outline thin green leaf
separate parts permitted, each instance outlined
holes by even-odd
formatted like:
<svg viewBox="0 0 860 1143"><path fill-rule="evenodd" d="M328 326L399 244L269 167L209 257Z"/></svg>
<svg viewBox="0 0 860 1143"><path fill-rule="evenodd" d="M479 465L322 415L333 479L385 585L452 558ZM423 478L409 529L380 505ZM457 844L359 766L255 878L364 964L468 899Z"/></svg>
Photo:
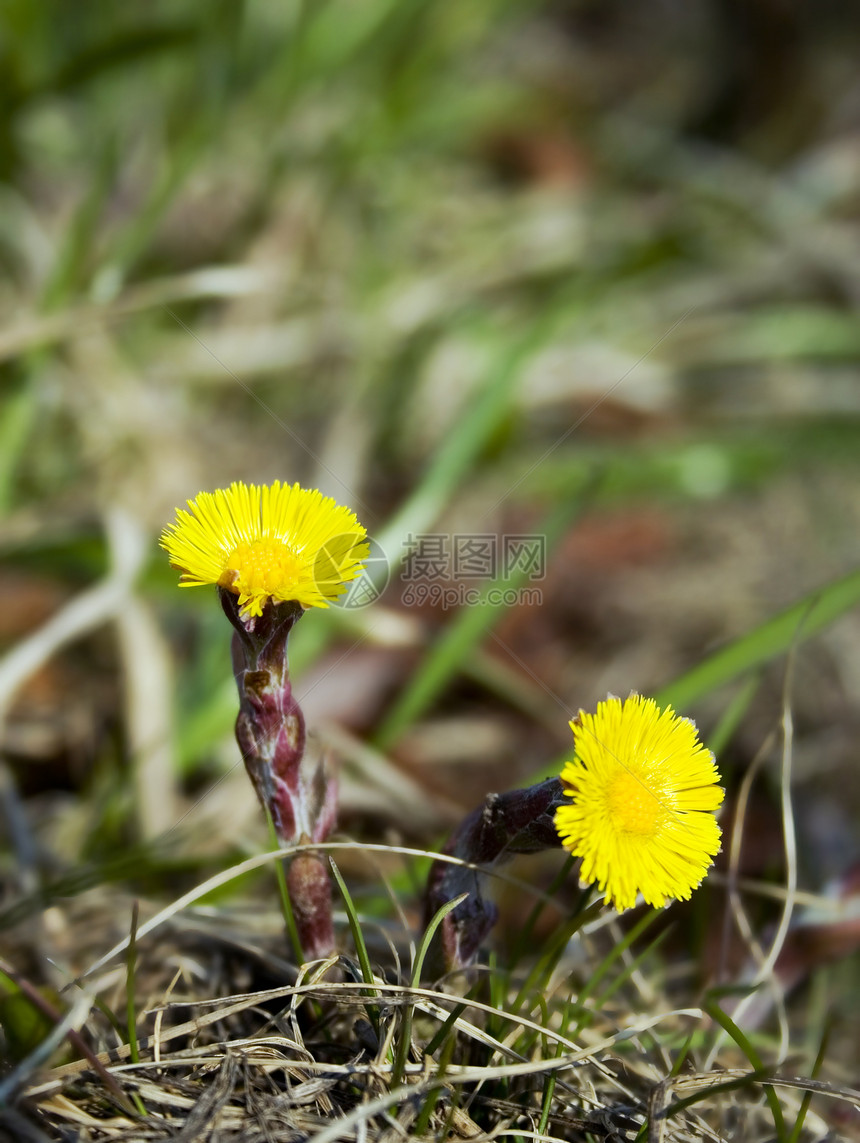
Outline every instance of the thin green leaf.
<svg viewBox="0 0 860 1143"><path fill-rule="evenodd" d="M136 967L137 955L136 940L139 916L139 903L136 899L133 904L129 943L126 956L126 1009L128 1041L131 1063L136 1064L140 1062L136 1022ZM130 1096L139 1113L145 1117L148 1113L139 1093L133 1090Z"/></svg>
<svg viewBox="0 0 860 1143"><path fill-rule="evenodd" d="M131 1061L135 1064L139 1063L139 1055L136 1026L135 982L137 953L136 948L136 941L139 913L139 903L136 899L133 904L129 942L126 955L126 1006L127 1030Z"/></svg>
<svg viewBox="0 0 860 1143"><path fill-rule="evenodd" d="M718 758L731 740L747 711L761 684L761 673L755 672L746 679L743 684L728 704L715 728L708 736L708 746Z"/></svg>
<svg viewBox="0 0 860 1143"><path fill-rule="evenodd" d="M712 998L704 1003L703 1008L723 1029L734 1041L749 1060L755 1072L764 1075L772 1074L772 1069L767 1069L758 1053L747 1036L716 1003ZM782 1108L773 1086L765 1085L765 1094L770 1108L778 1138L786 1141L786 1126Z"/></svg>
<svg viewBox="0 0 860 1143"><path fill-rule="evenodd" d="M0 416L0 518L6 514L12 505L13 490L18 464L24 453L37 420L38 404L36 387L32 384L22 384L18 390L9 396Z"/></svg>
<svg viewBox="0 0 860 1143"><path fill-rule="evenodd" d="M798 1143L813 1093L811 1090L806 1090L803 1095L797 1117L788 1139L787 1143ZM822 1036L814 1064L811 1071L811 1078L815 1079L818 1075L824 1062L830 1035L830 1026L827 1026Z"/></svg>
<svg viewBox="0 0 860 1143"><path fill-rule="evenodd" d="M274 869L279 891L280 904L287 932L297 965L301 966L305 959L298 930L293 912L287 884L283 860L274 862ZM273 849L278 849L281 844L276 832L270 812L266 807L266 815L270 840Z"/></svg>
<svg viewBox="0 0 860 1143"><path fill-rule="evenodd" d="M578 998L579 1005L582 1011L573 1033L573 1038L577 1035L587 1022L590 1014L585 1005L587 1000L595 993L597 986L607 973L613 964L638 938L653 922L662 910L651 908L610 951L599 964L580 994Z"/></svg>
<svg viewBox="0 0 860 1143"><path fill-rule="evenodd" d="M595 1006L598 1010L604 1011L608 1002L617 990L623 986L649 955L653 953L665 940L669 934L670 929L666 929L657 935L646 947L643 951L614 978L611 983L595 1000Z"/></svg>
<svg viewBox="0 0 860 1143"><path fill-rule="evenodd" d="M571 938L583 925L596 918L604 908L603 900L595 902L588 908L583 907L588 897L587 891L582 894L578 908L568 920L558 928L548 942L548 946L530 972L513 1003L513 1011L520 1011L525 1000L534 992L544 993L550 978Z"/></svg>
<svg viewBox="0 0 860 1143"><path fill-rule="evenodd" d="M456 1035L451 1034L446 1038L439 1061L436 1074L440 1082L429 1090L420 1110L411 1134L412 1138L420 1139L426 1131L444 1088L443 1080L458 1040ZM458 1005L452 1012L440 1031L450 1030L459 1013L463 1012L463 1006Z"/></svg>
<svg viewBox="0 0 860 1143"><path fill-rule="evenodd" d="M701 1090L674 1102L662 1113L664 1118L671 1118L675 1116L681 1111L705 1100L711 1100L715 1094L722 1094L761 1083L772 1077L775 1069L771 1067L764 1067L754 1070L743 1076L733 1078L717 1084L709 1085ZM773 1088L769 1087L765 1089L773 1094Z"/></svg>
<svg viewBox="0 0 860 1143"><path fill-rule="evenodd" d="M456 1005L451 1011L446 1019L428 1043L424 1050L425 1056L431 1056L443 1043L456 1022L465 1010L467 1006L464 1002Z"/></svg>
<svg viewBox="0 0 860 1143"><path fill-rule="evenodd" d="M541 329L530 331L512 345L506 341L496 355L488 376L480 392L454 430L448 437L421 481L377 538L383 550L387 553L392 573L397 569L405 554L403 540L407 535L417 533L431 526L462 482L475 460L507 413L514 387L523 365L546 335L545 323L538 323Z"/></svg>
<svg viewBox="0 0 860 1143"><path fill-rule="evenodd" d="M330 866L334 877L342 896L349 925L363 978L366 983L373 985L375 980L359 917L347 886L333 858L329 857ZM377 1006L369 1005L367 1009L368 1015L376 1035L379 1036L379 1015ZM366 996L375 997L379 995L378 990L367 989Z"/></svg>
<svg viewBox="0 0 860 1143"><path fill-rule="evenodd" d="M541 1116L538 1127L538 1136L545 1136L551 1111L553 1098L557 1080L557 1072L553 1069L547 1077L542 1096ZM567 1035L567 1027L570 1016L571 1000L569 996L562 1011L560 1028L563 1034ZM556 1059L560 1056L564 1047L559 1039L555 1044L553 1054Z"/></svg>
<svg viewBox="0 0 860 1143"><path fill-rule="evenodd" d="M460 671L463 661L509 606L505 601L507 591L518 589L526 581L526 572L513 577L503 574L481 588L481 599L475 605L463 608L428 653L382 725L376 737L376 743L382 751L388 750L408 726L423 714L452 678ZM583 500L572 497L560 504L547 516L536 531L546 536L546 547L549 552L569 526L572 518L583 505Z"/></svg>
<svg viewBox="0 0 860 1143"><path fill-rule="evenodd" d="M527 948L534 948L533 937L535 926L546 906L546 898L540 898L534 905L521 932L517 937L509 958L508 972L513 972ZM565 861L553 879L546 891L546 897L552 898L569 877L572 868L576 860L572 855L568 855ZM578 914L585 906L591 889L588 887L582 891L574 909L574 914Z"/></svg>
<svg viewBox="0 0 860 1143"><path fill-rule="evenodd" d="M747 672L759 667L813 636L860 602L860 571L856 571L809 594L796 603L729 644L659 691L654 697L660 705L670 704L678 710L686 709L699 699Z"/></svg>
<svg viewBox="0 0 860 1143"><path fill-rule="evenodd" d="M420 987L423 965L435 932L446 916L462 902L469 894L463 893L443 905L430 921L417 949L412 974L412 988ZM407 1003L403 1010L398 1043L392 1073L391 1083L392 1089L400 1084L408 1059L411 1042L413 1004Z"/></svg>
<svg viewBox="0 0 860 1143"><path fill-rule="evenodd" d="M746 673L760 667L816 634L860 602L860 571L856 571L812 593L726 646L654 694L655 701L662 706L670 704L678 711L684 711L698 700ZM563 757L540 770L531 780L538 781L558 773L569 755L568 751Z"/></svg>

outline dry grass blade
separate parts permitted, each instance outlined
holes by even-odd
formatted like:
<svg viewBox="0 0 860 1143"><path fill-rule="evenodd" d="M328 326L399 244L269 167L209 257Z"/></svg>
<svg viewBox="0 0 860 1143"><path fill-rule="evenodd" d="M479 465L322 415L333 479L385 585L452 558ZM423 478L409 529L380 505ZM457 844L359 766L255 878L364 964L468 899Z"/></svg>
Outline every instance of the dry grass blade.
<svg viewBox="0 0 860 1143"><path fill-rule="evenodd" d="M371 981L329 979L337 960L303 968L296 983L214 997L207 990L226 984L206 971L192 994L173 999L177 973L167 960L165 982L155 993L167 1001L138 1012L137 1027L153 1031L138 1040L139 1063L133 1062L128 1044L99 1053L98 1062L122 1091L146 1108L147 1117L99 1117L99 1085L89 1060L71 1061L32 1081L24 1095L41 1123L75 1125L107 1143L150 1143L169 1135L189 1140L220 1134L226 1139L284 1143L299 1134L326 1143L342 1138L387 1143L421 1122L426 1133L439 1136L448 1121L451 1134L567 1138L608 1138L662 1123L665 1140L720 1139L720 1109L731 1100L756 1107L761 1082L781 1091L809 1090L854 1102L859 1097L849 1089L744 1069L678 1076L658 1087L670 1057L647 1046L685 1038L682 1027L704 1029L700 1008L671 1008L658 995L651 1013L637 1017L594 1010L593 1025L572 1039L564 1022L554 1027L554 1005L533 1019L516 1011L517 984L495 1003L435 988L397 984L375 974ZM421 1057L395 1064L399 1046L396 1009L414 1008L414 1043ZM361 1029L371 986L380 1012L379 1040ZM447 1020L446 1047L435 1060L422 1047ZM189 931L162 926L159 948L168 949L177 936L188 942ZM148 985L144 945L138 945L138 993ZM559 1077L550 1098L542 1108L541 1094L550 1075ZM194 960L205 959L209 936L200 932ZM324 1016L321 1024L312 1012L310 1000ZM544 1114L545 1132L534 1130Z"/></svg>
<svg viewBox="0 0 860 1143"><path fill-rule="evenodd" d="M214 1082L205 1090L186 1117L182 1128L174 1137L174 1143L194 1143L209 1136L219 1112L231 1098L238 1076L238 1068L234 1056L228 1052L224 1057Z"/></svg>
<svg viewBox="0 0 860 1143"><path fill-rule="evenodd" d="M123 511L115 510L108 514L106 524L111 537L114 566L110 574L99 583L78 595L30 637L22 641L0 661L0 729L16 692L34 672L46 663L65 645L115 617L127 599L134 579L139 573L147 556L146 541L135 521Z"/></svg>
<svg viewBox="0 0 860 1143"><path fill-rule="evenodd" d="M31 1075L46 1063L65 1039L77 1037L77 1043L81 1043L78 1035L86 1020L92 1005L91 997L86 994L81 994L69 1010L56 1023L47 1037L0 1082L0 1105L5 1104L15 1092L26 1084ZM124 1098L115 1081L107 1075L100 1063L91 1058L86 1061L88 1066L98 1066L107 1086L120 1098ZM30 999L35 1001L35 994L29 993Z"/></svg>
<svg viewBox="0 0 860 1143"><path fill-rule="evenodd" d="M781 1076L766 1068L764 1072L735 1068L670 1077L656 1085L649 1100L648 1119L648 1143L661 1143L669 1121L683 1110L701 1102L719 1092L727 1093L745 1087L765 1084L786 1089L793 1089L841 1100L860 1110L860 1091L806 1078Z"/></svg>
<svg viewBox="0 0 860 1143"><path fill-rule="evenodd" d="M151 933L198 900L268 863L308 851L332 852L342 850L396 854L413 857L426 858L451 864L477 868L458 858L412 847L365 844L350 842L326 842L285 847L249 858L210 878L181 896L140 926L137 934L138 940ZM556 911L562 910L558 901L523 880L512 877L503 871L492 869L488 874L542 901ZM128 938L123 938L92 964L81 976L82 981L98 971L128 948Z"/></svg>

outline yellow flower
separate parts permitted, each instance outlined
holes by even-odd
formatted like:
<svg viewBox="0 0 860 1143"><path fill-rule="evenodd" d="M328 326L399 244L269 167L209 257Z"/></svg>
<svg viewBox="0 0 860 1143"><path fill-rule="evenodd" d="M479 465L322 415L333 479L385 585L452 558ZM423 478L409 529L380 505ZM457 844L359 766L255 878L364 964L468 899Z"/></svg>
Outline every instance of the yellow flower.
<svg viewBox="0 0 860 1143"><path fill-rule="evenodd" d="M597 883L609 902L620 910L634 906L639 892L649 904L660 908L670 898L688 899L693 888L699 885L720 848L721 832L713 814L724 798L713 756L699 740L694 722L676 715L670 706L661 711L653 700L634 694L623 701L614 697L598 704L595 714L583 712L570 724L574 734L576 757L564 767L560 779L571 802L557 808L554 821L564 847L582 859L580 877L584 883Z"/></svg>
<svg viewBox="0 0 860 1143"><path fill-rule="evenodd" d="M160 542L169 554L171 565L182 571L180 586L216 584L238 595L243 617L259 616L266 602L297 601L303 608L328 606L344 589L344 585L362 573L362 561L368 554L365 531L352 512L318 491L276 481L268 487L234 482L229 489L201 493L187 504L190 511L178 510L176 522L163 530Z"/></svg>

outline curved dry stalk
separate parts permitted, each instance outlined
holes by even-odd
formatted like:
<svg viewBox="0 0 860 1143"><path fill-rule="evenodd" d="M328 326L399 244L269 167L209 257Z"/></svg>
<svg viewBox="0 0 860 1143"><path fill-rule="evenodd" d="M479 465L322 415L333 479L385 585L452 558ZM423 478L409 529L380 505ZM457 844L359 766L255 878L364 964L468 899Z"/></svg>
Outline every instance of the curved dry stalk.
<svg viewBox="0 0 860 1143"><path fill-rule="evenodd" d="M114 508L105 514L105 524L113 566L108 576L75 597L34 633L22 641L0 661L0 732L16 693L33 674L44 665L64 646L114 618L126 603L133 583L143 566L147 553L147 541L138 524L126 511Z"/></svg>
<svg viewBox="0 0 860 1143"><path fill-rule="evenodd" d="M254 856L217 874L185 893L137 928L137 940L141 939L201 898L248 873L274 861L308 851L334 851L343 850L394 853L408 856L429 858L433 860L480 871L497 878L560 912L563 907L552 897L526 882L498 870L483 870L479 866L456 857L413 847L351 842L327 842L289 846ZM104 954L72 983L78 983L98 971L129 947L126 936Z"/></svg>
<svg viewBox="0 0 860 1143"><path fill-rule="evenodd" d="M788 935L796 902L797 884L797 859L796 836L791 793L791 778L793 751L793 725L790 702L790 692L795 656L793 650L789 657L783 683L781 724L782 740L780 775L780 804L786 862L786 883L780 920L767 953L754 935L737 890L737 873L740 857L742 811L746 809L753 780L758 770L757 761L764 758L772 736L768 738L744 778L733 831L730 866L730 898L736 922L758 964L758 968L750 984L751 991L739 1000L732 1013L733 1020L738 1024L759 998L755 990L759 985L769 982L780 1025L780 1042L779 1059L784 1059L788 1052L789 1034L782 989L775 974L776 965ZM722 1029L715 1039L705 1065L706 1070L712 1067L727 1034Z"/></svg>
<svg viewBox="0 0 860 1143"><path fill-rule="evenodd" d="M172 712L174 685L171 658L164 638L147 605L136 595L130 594L115 616L123 672L125 696L125 721L134 790L134 804L139 836L144 840L150 840L166 832L175 821L177 796Z"/></svg>

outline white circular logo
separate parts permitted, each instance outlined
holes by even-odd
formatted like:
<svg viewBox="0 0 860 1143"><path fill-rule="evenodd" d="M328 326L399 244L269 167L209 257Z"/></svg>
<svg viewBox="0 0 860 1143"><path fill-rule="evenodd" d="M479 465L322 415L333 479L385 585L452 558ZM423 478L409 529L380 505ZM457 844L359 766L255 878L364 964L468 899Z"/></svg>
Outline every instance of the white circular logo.
<svg viewBox="0 0 860 1143"><path fill-rule="evenodd" d="M326 543L317 555L314 565L314 578L317 585L329 601L331 606L347 609L359 609L374 603L381 596L387 585L390 573L389 562L381 546L371 537L362 542L367 544L369 551L363 562L363 568L353 580L347 582L336 598L333 598L335 587L342 583L339 572L344 560L357 545L354 532L332 538Z"/></svg>

